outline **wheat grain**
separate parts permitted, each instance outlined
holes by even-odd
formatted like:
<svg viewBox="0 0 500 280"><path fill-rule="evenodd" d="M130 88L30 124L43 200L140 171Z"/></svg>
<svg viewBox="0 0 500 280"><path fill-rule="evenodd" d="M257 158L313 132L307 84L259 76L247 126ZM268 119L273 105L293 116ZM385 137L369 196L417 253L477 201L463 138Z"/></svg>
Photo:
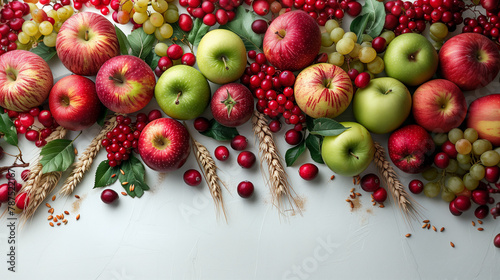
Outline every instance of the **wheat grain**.
<svg viewBox="0 0 500 280"><path fill-rule="evenodd" d="M82 180L84 175L90 168L92 164L94 159L102 147L101 142L105 138L107 133L113 130L117 125L116 116L112 116L106 123L102 128L98 135L93 139L85 151L83 152L75 163L73 163L73 169L72 171L65 181L59 193L64 196L69 195L73 192L77 184Z"/></svg>
<svg viewBox="0 0 500 280"><path fill-rule="evenodd" d="M267 124L267 120L263 114L255 110L252 119L252 128L259 141L259 149L261 157L266 163L268 167L268 176L265 177L271 193L273 203L282 215L284 215L286 211L293 215L298 211L301 215L301 210L297 203L297 196L290 184L288 180L288 176L283 166L281 157L274 141L272 133ZM261 161L261 170L263 173L263 161Z"/></svg>
<svg viewBox="0 0 500 280"><path fill-rule="evenodd" d="M220 185L222 184L227 190L226 184L218 177L217 172L217 167L214 161L206 147L191 137L193 144L193 150L196 156L197 161L199 166L202 171L205 180L209 188L212 197L214 201L218 216L220 216L221 209L227 223L227 219L224 207L223 199Z"/></svg>
<svg viewBox="0 0 500 280"><path fill-rule="evenodd" d="M421 207L405 190L401 182L399 181L398 176L387 159L385 157L385 150L380 144L375 142L375 146L376 150L375 152L374 161L383 180L387 186L392 196L394 202L402 213L406 221L410 224L410 219L417 220L420 216L419 212L417 207Z"/></svg>

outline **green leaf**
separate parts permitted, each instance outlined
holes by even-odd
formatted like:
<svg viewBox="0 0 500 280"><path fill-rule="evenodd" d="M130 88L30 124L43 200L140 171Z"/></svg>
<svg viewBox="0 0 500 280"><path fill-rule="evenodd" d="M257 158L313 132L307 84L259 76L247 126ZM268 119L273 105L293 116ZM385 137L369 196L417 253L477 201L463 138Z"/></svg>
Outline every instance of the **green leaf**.
<svg viewBox="0 0 500 280"><path fill-rule="evenodd" d="M285 156L285 161L287 166L291 166L306 149L306 146L305 141L301 141L298 145L287 150Z"/></svg>
<svg viewBox="0 0 500 280"><path fill-rule="evenodd" d="M232 127L228 127L224 126L216 121L215 119L211 119L210 122L210 128L206 131L200 133L204 135L212 138L219 141L225 141L233 139L236 135L240 135L239 134L236 128Z"/></svg>
<svg viewBox="0 0 500 280"><path fill-rule="evenodd" d="M96 121L100 126L104 126L104 123L106 119L106 116L111 112L108 108L104 108L104 110L102 110L98 117L97 121Z"/></svg>
<svg viewBox="0 0 500 280"><path fill-rule="evenodd" d="M41 157L40 162L43 167L42 169L42 173L46 173L56 171L65 171L74 161L75 156L73 144L73 140L61 139L57 139L49 142L43 147L40 153Z"/></svg>
<svg viewBox="0 0 500 280"><path fill-rule="evenodd" d="M321 153L322 137L317 135L309 134L306 138L305 142L306 146L310 153L311 158L316 162L322 164L324 163Z"/></svg>
<svg viewBox="0 0 500 280"><path fill-rule="evenodd" d="M306 115L306 124L307 130L312 131L314 127L314 121L315 119L311 117Z"/></svg>
<svg viewBox="0 0 500 280"><path fill-rule="evenodd" d="M12 120L9 118L8 113L2 113L3 114L0 114L1 118L0 119L0 133L4 134L4 138L6 142L14 146L18 146L18 141L17 132Z"/></svg>
<svg viewBox="0 0 500 280"><path fill-rule="evenodd" d="M201 40L204 35L209 31L210 28L211 27L205 24L203 22L198 29L193 39L191 40L190 41L191 33L189 34L188 41L189 41L194 45L192 46L197 46ZM200 21L202 20L198 18L195 20L200 20ZM193 32L192 30L191 32Z"/></svg>
<svg viewBox="0 0 500 280"><path fill-rule="evenodd" d="M159 56L153 51L154 52L150 52L149 55L145 58L145 62L150 66L153 71L155 70L158 65L158 62L161 57Z"/></svg>
<svg viewBox="0 0 500 280"><path fill-rule="evenodd" d="M246 10L243 6L239 6L236 10L236 14L234 19L226 24L219 27L221 28L229 30L237 34L243 41L245 45L247 51L252 50L260 50L263 40L263 36L255 33L251 28L252 24L256 18L256 14L251 11Z"/></svg>
<svg viewBox="0 0 500 280"><path fill-rule="evenodd" d="M314 128L309 132L312 134L324 136L335 136L340 134L347 129L346 127L332 119L326 118L319 118L314 120Z"/></svg>
<svg viewBox="0 0 500 280"><path fill-rule="evenodd" d="M114 167L109 166L109 160L103 160L99 165L96 171L95 176L94 188L98 188L108 186L112 184L117 181L118 177L119 176L116 176L112 177L113 174L119 175L119 170L120 168L116 166Z"/></svg>
<svg viewBox="0 0 500 280"><path fill-rule="evenodd" d="M129 54L130 44L125 34L120 28L115 25L115 30L118 40L120 48L120 53L123 55L127 55Z"/></svg>
<svg viewBox="0 0 500 280"><path fill-rule="evenodd" d="M173 29L173 34L171 37L172 39L177 40L181 40L184 38L186 38L187 39L189 34L182 30L179 25L177 21L176 23L171 24L171 25Z"/></svg>
<svg viewBox="0 0 500 280"><path fill-rule="evenodd" d="M47 47L43 42L39 42L36 48L31 49L31 53L32 52L38 55L43 59L48 62L50 60L57 54L56 49L55 47Z"/></svg>
<svg viewBox="0 0 500 280"><path fill-rule="evenodd" d="M356 19L352 21L350 26L350 30L358 35L358 43L361 43L362 39L362 34L366 33L372 37L377 37L382 32L385 22L385 10L384 3L376 0L366 0L363 6L360 15Z"/></svg>
<svg viewBox="0 0 500 280"><path fill-rule="evenodd" d="M136 29L128 36L128 40L130 44L131 50L131 54L140 58L145 59L149 54L152 50L155 40L155 36L152 34L146 34L142 27L137 29Z"/></svg>
<svg viewBox="0 0 500 280"><path fill-rule="evenodd" d="M129 196L134 197L141 197L144 193L145 190L150 190L149 186L145 182L145 169L143 163L138 159L131 154L129 160L123 162L120 166L124 173L125 174L119 173L119 179L123 187ZM134 184L134 191L130 192L130 186Z"/></svg>

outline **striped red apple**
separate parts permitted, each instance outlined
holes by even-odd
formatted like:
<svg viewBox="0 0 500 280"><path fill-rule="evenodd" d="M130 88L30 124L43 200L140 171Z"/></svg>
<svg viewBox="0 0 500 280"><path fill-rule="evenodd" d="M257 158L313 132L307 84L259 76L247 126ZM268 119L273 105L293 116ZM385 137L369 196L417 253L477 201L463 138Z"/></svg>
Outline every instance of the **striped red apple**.
<svg viewBox="0 0 500 280"><path fill-rule="evenodd" d="M31 52L23 50L14 50L6 53L0 56L0 106L7 109L20 112L25 111L42 104L47 98L53 84L53 76L49 65L39 56Z"/></svg>

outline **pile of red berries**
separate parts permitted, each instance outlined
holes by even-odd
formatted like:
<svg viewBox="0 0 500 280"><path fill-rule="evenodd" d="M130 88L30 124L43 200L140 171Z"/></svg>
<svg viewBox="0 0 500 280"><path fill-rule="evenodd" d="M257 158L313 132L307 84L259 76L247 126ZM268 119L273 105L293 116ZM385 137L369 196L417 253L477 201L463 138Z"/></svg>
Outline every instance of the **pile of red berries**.
<svg viewBox="0 0 500 280"><path fill-rule="evenodd" d="M106 134L106 138L102 140L101 145L106 149L108 162L109 166L113 167L121 165L122 162L128 160L132 151L137 149L138 145L138 141L141 132L148 123L163 116L159 110L151 110L148 115L141 113L137 114L136 121L132 124L132 119L128 116L119 115L116 117L117 125L114 129Z"/></svg>
<svg viewBox="0 0 500 280"><path fill-rule="evenodd" d="M252 50L248 52L248 58L255 60L246 69L241 78L241 83L247 86L258 100L255 108L260 112L272 118L276 118L282 115L285 119L285 123L296 125L297 130L301 131L306 120L305 115L295 102L293 86L295 81L295 76L290 70L277 70L273 65L268 65L266 57L263 53L257 53Z"/></svg>
<svg viewBox="0 0 500 280"><path fill-rule="evenodd" d="M490 38L498 44L500 44L500 8L497 12L487 11L486 15L480 14L475 18L465 18L464 23L462 30L463 33L468 33L472 32L484 35Z"/></svg>
<svg viewBox="0 0 500 280"><path fill-rule="evenodd" d="M24 134L26 139L30 141L35 142L36 147L43 147L47 143L45 139L51 134L58 125L56 121L53 119L52 115L49 110L42 110L38 107L34 107L27 112L20 113L15 111L8 110L6 109L4 110L13 121L15 127L18 134ZM35 123L36 118L42 127Z"/></svg>
<svg viewBox="0 0 500 280"><path fill-rule="evenodd" d="M168 48L165 56L163 56L159 59L158 64L154 71L157 77L159 77L168 69L174 65L174 60L180 59L183 65L193 66L196 62L196 58L194 54L189 52L184 53L183 49L180 45L176 44L171 44Z"/></svg>
<svg viewBox="0 0 500 280"><path fill-rule="evenodd" d="M362 5L355 0L294 0L293 4L294 8L303 10L316 20L320 26L324 26L328 19L336 19L340 20L344 17L345 13L349 14L350 16L355 17L359 15L362 9Z"/></svg>
<svg viewBox="0 0 500 280"><path fill-rule="evenodd" d="M108 7L110 5L111 1L112 0L74 0L73 2L73 6L76 10L80 10L82 9L84 5L88 7L93 6L98 10L100 11L102 15L108 15L110 11ZM70 2L70 0L61 0L61 4L63 1ZM40 2L45 1L50 2L50 0L40 0ZM119 1L117 1L118 6L119 5Z"/></svg>
<svg viewBox="0 0 500 280"><path fill-rule="evenodd" d="M215 25L217 23L223 25L230 21L236 16L234 10L244 2L240 0L179 0L179 5L186 8L186 11L193 17L202 19L204 24L211 26ZM185 31L189 31L193 27L183 26L183 22L179 17L179 24L181 28Z"/></svg>
<svg viewBox="0 0 500 280"><path fill-rule="evenodd" d="M1 8L0 13L0 55L8 51L15 50L18 48L16 42L18 38L17 34L21 31L24 21L23 16L30 14L30 8L28 4L20 1L13 1L5 3Z"/></svg>

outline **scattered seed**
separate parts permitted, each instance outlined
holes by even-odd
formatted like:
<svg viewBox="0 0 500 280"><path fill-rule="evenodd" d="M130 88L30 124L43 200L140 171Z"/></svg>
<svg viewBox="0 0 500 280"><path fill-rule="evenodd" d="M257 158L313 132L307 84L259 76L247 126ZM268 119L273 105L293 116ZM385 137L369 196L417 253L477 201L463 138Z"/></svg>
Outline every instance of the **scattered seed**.
<svg viewBox="0 0 500 280"><path fill-rule="evenodd" d="M347 202L353 202L349 199L344 200Z"/></svg>
<svg viewBox="0 0 500 280"><path fill-rule="evenodd" d="M349 191L352 193L354 193L355 189L356 188L353 188Z"/></svg>
<svg viewBox="0 0 500 280"><path fill-rule="evenodd" d="M436 233L437 231L437 230L435 226L432 226L432 228Z"/></svg>
<svg viewBox="0 0 500 280"><path fill-rule="evenodd" d="M335 175L332 175L330 178L330 180L333 180L335 177Z"/></svg>
<svg viewBox="0 0 500 280"><path fill-rule="evenodd" d="M52 201L55 201L56 197L56 196L55 194L52 198Z"/></svg>
<svg viewBox="0 0 500 280"><path fill-rule="evenodd" d="M50 204L48 203L46 203L46 207L51 208L52 208Z"/></svg>
<svg viewBox="0 0 500 280"><path fill-rule="evenodd" d="M51 222L49 222L49 225L52 227L54 227L54 224Z"/></svg>
<svg viewBox="0 0 500 280"><path fill-rule="evenodd" d="M424 220L423 223L429 223L431 221L427 220Z"/></svg>
<svg viewBox="0 0 500 280"><path fill-rule="evenodd" d="M424 224L423 224L422 228L426 228L428 224L426 223Z"/></svg>
<svg viewBox="0 0 500 280"><path fill-rule="evenodd" d="M380 208L384 208L385 207L384 204L380 204L379 207Z"/></svg>
<svg viewBox="0 0 500 280"><path fill-rule="evenodd" d="M76 217L76 220L79 220L80 219L80 215L79 213Z"/></svg>
<svg viewBox="0 0 500 280"><path fill-rule="evenodd" d="M69 212L68 211L64 211L64 214L69 215Z"/></svg>
<svg viewBox="0 0 500 280"><path fill-rule="evenodd" d="M127 196L127 193L126 192L122 192L121 193L123 196Z"/></svg>
<svg viewBox="0 0 500 280"><path fill-rule="evenodd" d="M65 219L62 221L64 224L67 224L68 221Z"/></svg>
<svg viewBox="0 0 500 280"><path fill-rule="evenodd" d="M112 178L116 177L116 174L112 174L111 177Z"/></svg>
<svg viewBox="0 0 500 280"><path fill-rule="evenodd" d="M479 225L480 224L483 224L483 221L482 220L478 220Z"/></svg>
<svg viewBox="0 0 500 280"><path fill-rule="evenodd" d="M476 230L481 231L485 230L483 229L485 228L480 227Z"/></svg>
<svg viewBox="0 0 500 280"><path fill-rule="evenodd" d="M60 220L64 219L64 214L61 214L60 216Z"/></svg>
<svg viewBox="0 0 500 280"><path fill-rule="evenodd" d="M125 172L121 169L120 168L120 173L123 175L125 175Z"/></svg>
<svg viewBox="0 0 500 280"><path fill-rule="evenodd" d="M430 229L431 225L429 223L427 226L427 229Z"/></svg>
<svg viewBox="0 0 500 280"><path fill-rule="evenodd" d="M371 205L375 206L376 204L376 202L372 202L374 203Z"/></svg>
<svg viewBox="0 0 500 280"><path fill-rule="evenodd" d="M60 226L61 225L60 221L58 224L57 222L57 226Z"/></svg>
<svg viewBox="0 0 500 280"><path fill-rule="evenodd" d="M374 197L372 193L371 196L372 202L374 199Z"/></svg>
<svg viewBox="0 0 500 280"><path fill-rule="evenodd" d="M78 152L77 148L74 148L74 154L77 155L78 153Z"/></svg>
<svg viewBox="0 0 500 280"><path fill-rule="evenodd" d="M74 197L78 199L80 199L80 196L76 195Z"/></svg>
<svg viewBox="0 0 500 280"><path fill-rule="evenodd" d="M129 189L130 192L133 192L135 190L135 186L136 185L132 184Z"/></svg>
<svg viewBox="0 0 500 280"><path fill-rule="evenodd" d="M51 214L55 213L54 212L54 208L51 208L47 211Z"/></svg>
<svg viewBox="0 0 500 280"><path fill-rule="evenodd" d="M356 185L356 178L354 175L353 177L352 181L353 179L353 184Z"/></svg>
<svg viewBox="0 0 500 280"><path fill-rule="evenodd" d="M127 182L122 182L122 185L127 185L129 183Z"/></svg>
<svg viewBox="0 0 500 280"><path fill-rule="evenodd" d="M52 220L53 218L52 214L51 216L50 214L47 219L48 220Z"/></svg>
<svg viewBox="0 0 500 280"><path fill-rule="evenodd" d="M440 230L440 232L443 232L445 229L443 226Z"/></svg>
<svg viewBox="0 0 500 280"><path fill-rule="evenodd" d="M355 195L360 196L362 196L362 194L358 192L356 192Z"/></svg>
<svg viewBox="0 0 500 280"><path fill-rule="evenodd" d="M411 234L409 233L404 236L408 238L411 237Z"/></svg>
<svg viewBox="0 0 500 280"><path fill-rule="evenodd" d="M356 196L354 194L351 194L350 196L353 200Z"/></svg>
<svg viewBox="0 0 500 280"><path fill-rule="evenodd" d="M352 210L354 207L354 203L352 202L350 202L350 206Z"/></svg>
<svg viewBox="0 0 500 280"><path fill-rule="evenodd" d="M452 242L450 242L451 247L455 248L455 244Z"/></svg>
<svg viewBox="0 0 500 280"><path fill-rule="evenodd" d="M475 222L473 220L472 222L472 226L475 226Z"/></svg>
<svg viewBox="0 0 500 280"><path fill-rule="evenodd" d="M57 217L54 217L53 220L55 222L59 221L58 220Z"/></svg>

